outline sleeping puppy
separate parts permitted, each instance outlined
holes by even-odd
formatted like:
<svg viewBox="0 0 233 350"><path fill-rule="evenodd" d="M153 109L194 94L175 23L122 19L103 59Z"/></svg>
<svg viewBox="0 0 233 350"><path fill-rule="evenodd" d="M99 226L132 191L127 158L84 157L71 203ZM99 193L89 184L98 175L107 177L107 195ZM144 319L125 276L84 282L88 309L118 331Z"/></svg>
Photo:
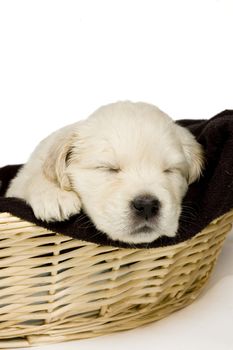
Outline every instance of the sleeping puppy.
<svg viewBox="0 0 233 350"><path fill-rule="evenodd" d="M150 242L163 235L171 237L176 235L181 208L182 199L186 192L189 184L193 182L200 176L203 163L203 155L201 146L188 130L175 124L167 115L154 106L146 103L133 103L128 101L115 103L102 107L95 112L87 119L65 127L55 132L42 141L35 150L28 161L13 180L6 194L7 197L16 197L24 199L32 208L36 217L47 222L65 220L82 209L91 218L97 229L104 232L113 239L131 243Z"/></svg>

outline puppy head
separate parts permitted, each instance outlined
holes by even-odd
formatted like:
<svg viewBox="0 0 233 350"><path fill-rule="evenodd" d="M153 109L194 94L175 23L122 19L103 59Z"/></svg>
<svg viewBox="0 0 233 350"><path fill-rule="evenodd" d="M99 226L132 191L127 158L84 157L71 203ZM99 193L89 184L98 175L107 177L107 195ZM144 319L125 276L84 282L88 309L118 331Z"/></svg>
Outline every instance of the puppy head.
<svg viewBox="0 0 233 350"><path fill-rule="evenodd" d="M169 117L154 106L142 103L120 102L100 108L85 121L78 124L72 135L72 146L69 150L69 161L65 162L67 149L62 148L62 157L57 157L56 173L60 175L56 179L63 179L63 184L68 182L73 190L78 193L81 200L82 208L92 220L98 229L109 235L112 239L133 243L150 242L162 235L175 236L177 231L182 199L187 190L188 185L196 180L200 174L202 166L202 152L201 148L189 131L175 124Z"/></svg>

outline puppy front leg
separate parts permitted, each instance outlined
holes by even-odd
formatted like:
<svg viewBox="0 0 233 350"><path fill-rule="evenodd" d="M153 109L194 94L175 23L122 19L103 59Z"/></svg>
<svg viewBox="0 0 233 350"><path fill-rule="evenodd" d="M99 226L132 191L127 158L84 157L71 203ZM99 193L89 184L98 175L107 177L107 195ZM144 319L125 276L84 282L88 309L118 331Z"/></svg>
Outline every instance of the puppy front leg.
<svg viewBox="0 0 233 350"><path fill-rule="evenodd" d="M26 171L22 170L18 176L13 180L6 194L7 197L15 197L23 199L32 207L34 214L38 219L49 222L54 221L62 221L68 219L72 215L76 214L80 211L81 205L78 194L71 190L69 191L62 189L55 183L47 179L42 172L38 172L29 176L25 167Z"/></svg>
<svg viewBox="0 0 233 350"><path fill-rule="evenodd" d="M80 211L81 203L78 194L74 192L70 183L67 173L67 156L72 148L73 136L76 124L73 124L57 131L41 142L37 147L26 164L12 181L6 194L7 197L17 197L25 200L32 208L36 217L44 221L60 221L68 219L71 215L76 214Z"/></svg>

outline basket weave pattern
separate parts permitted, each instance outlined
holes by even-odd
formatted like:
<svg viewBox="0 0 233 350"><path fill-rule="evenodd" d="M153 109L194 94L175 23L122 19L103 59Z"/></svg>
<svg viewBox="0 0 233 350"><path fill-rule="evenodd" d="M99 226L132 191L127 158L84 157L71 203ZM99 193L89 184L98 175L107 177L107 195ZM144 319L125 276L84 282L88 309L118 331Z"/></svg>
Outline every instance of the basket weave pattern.
<svg viewBox="0 0 233 350"><path fill-rule="evenodd" d="M24 347L41 344L59 342L90 337L133 328L162 318L174 311L191 303L198 295L209 276L233 220L233 210L213 222L192 239L173 246L149 249L131 249L101 246L73 239L63 235L54 233L6 213L0 213L0 348Z"/></svg>

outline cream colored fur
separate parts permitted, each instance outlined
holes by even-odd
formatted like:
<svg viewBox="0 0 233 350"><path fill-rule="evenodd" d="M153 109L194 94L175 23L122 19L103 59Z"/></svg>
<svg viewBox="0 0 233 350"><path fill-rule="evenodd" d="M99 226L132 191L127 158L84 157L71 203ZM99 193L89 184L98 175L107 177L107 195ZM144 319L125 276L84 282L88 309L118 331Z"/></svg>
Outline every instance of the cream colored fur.
<svg viewBox="0 0 233 350"><path fill-rule="evenodd" d="M154 106L146 103L133 103L128 101L115 103L102 107L95 112L86 120L65 127L55 132L40 143L35 150L28 161L11 183L5 196L22 198L31 205L36 217L45 221L64 220L77 213L82 208L95 224L98 229L108 234L111 238L133 243L150 242L162 235L175 236L178 228L178 222L181 211L181 203L189 184L195 181L200 175L203 163L203 157L201 147L188 130L175 124L171 118ZM144 232L134 235L134 230L143 227L144 223L133 216L130 204L135 197L142 194L149 194L155 196L161 202L161 208L156 218L150 220L147 224L154 230L150 233Z"/></svg>

